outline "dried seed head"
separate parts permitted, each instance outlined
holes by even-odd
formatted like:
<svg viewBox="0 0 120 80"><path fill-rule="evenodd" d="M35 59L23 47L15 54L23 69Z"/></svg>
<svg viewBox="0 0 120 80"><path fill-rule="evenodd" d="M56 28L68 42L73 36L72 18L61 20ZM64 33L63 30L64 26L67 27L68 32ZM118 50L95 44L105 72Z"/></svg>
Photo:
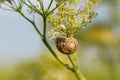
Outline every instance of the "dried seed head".
<svg viewBox="0 0 120 80"><path fill-rule="evenodd" d="M69 38L56 38L56 44L57 48L61 53L69 55L67 54L71 54L75 52L78 48L78 43L76 39L71 37Z"/></svg>

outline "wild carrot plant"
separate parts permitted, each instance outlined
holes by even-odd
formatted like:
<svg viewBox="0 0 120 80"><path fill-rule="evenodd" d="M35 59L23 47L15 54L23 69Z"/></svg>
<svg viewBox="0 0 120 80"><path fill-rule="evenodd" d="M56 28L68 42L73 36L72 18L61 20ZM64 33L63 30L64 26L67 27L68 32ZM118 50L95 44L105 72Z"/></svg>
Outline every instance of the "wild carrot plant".
<svg viewBox="0 0 120 80"><path fill-rule="evenodd" d="M73 57L73 53L75 53L78 48L78 42L74 37L75 33L84 28L82 27L84 27L92 21L92 20L97 14L93 11L100 1L101 0L48 0L49 2L49 4L46 9L45 7L46 7L44 3L45 0L33 0L35 1L29 0L0 0L0 8L4 10L15 12L19 14L29 22L34 28L38 34L39 34L40 38L51 53L56 59L57 61L69 70L73 72L78 80L86 80L86 79L80 71L80 70L76 61L71 57ZM63 53L63 55L67 55L68 59L71 63L72 64L66 63L63 61L61 59L49 43L49 39L48 41L47 36L48 35L51 40L57 39L55 41L57 49L61 52L59 53ZM41 16L43 21L43 30L39 30L39 29L35 21L36 15L39 16ZM24 11L24 7L26 7L30 16L32 16L32 18L27 16ZM48 33L46 31L49 26L47 26L47 21L52 26ZM52 5L55 4L54 6ZM36 3L33 3L34 2Z"/></svg>

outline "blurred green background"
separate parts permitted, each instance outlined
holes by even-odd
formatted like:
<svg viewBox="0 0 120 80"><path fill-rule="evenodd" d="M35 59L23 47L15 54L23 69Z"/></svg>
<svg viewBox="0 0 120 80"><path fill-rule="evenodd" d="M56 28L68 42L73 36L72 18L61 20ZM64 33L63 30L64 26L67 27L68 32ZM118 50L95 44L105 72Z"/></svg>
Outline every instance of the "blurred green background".
<svg viewBox="0 0 120 80"><path fill-rule="evenodd" d="M80 46L79 47L78 56L79 62L79 66L84 75L86 76L87 80L120 80L120 0L103 0L100 4L95 10L98 14L98 16L93 20L91 24L87 25L87 28L85 28L77 33L75 36L79 41ZM44 45L44 48L40 50L39 54L36 55L38 56L34 59L24 60L17 63L16 64L16 65L10 67L8 64L8 66L4 66L0 65L0 80L76 80L76 79L73 74L56 61L52 55L50 53ZM64 57L66 56L60 54L59 55L65 59ZM52 41L51 42L51 44L54 44ZM28 55L27 55L25 56L30 56Z"/></svg>

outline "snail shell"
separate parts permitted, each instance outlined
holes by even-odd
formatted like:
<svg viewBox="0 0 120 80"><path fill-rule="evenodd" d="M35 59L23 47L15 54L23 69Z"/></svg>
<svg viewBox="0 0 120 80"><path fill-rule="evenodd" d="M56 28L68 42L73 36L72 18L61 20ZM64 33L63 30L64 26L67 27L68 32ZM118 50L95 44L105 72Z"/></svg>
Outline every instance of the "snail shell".
<svg viewBox="0 0 120 80"><path fill-rule="evenodd" d="M59 51L64 54L71 54L75 52L78 48L78 43L76 39L72 37L68 38L56 38L56 46Z"/></svg>

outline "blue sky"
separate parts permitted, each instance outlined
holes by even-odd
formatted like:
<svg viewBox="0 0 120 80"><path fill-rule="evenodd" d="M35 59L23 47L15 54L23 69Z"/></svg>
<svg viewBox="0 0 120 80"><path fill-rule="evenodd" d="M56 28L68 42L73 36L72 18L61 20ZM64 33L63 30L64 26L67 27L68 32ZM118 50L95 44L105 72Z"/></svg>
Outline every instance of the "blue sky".
<svg viewBox="0 0 120 80"><path fill-rule="evenodd" d="M41 40L40 41L39 37L35 31L31 24L30 24L19 15L19 14L7 11L0 10L0 63L4 63L22 60L23 59L27 59L35 57L37 57L43 46Z"/></svg>

